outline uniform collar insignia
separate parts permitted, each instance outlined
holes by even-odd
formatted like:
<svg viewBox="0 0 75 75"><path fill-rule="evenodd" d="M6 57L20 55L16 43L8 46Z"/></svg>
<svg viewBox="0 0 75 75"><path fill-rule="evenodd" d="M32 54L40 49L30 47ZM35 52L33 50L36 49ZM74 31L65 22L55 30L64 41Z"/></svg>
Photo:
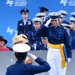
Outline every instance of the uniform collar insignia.
<svg viewBox="0 0 75 75"><path fill-rule="evenodd" d="M21 23L18 25L22 26L24 24Z"/></svg>
<svg viewBox="0 0 75 75"><path fill-rule="evenodd" d="M28 25L32 24L31 23L31 21L28 21Z"/></svg>

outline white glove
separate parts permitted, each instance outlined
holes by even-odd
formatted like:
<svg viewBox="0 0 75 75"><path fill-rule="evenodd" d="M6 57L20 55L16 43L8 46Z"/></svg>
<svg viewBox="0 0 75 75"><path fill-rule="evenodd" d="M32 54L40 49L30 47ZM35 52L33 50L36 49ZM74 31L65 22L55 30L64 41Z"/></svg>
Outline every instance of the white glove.
<svg viewBox="0 0 75 75"><path fill-rule="evenodd" d="M30 53L28 53L29 57L30 55L35 61L37 58L34 54Z"/></svg>
<svg viewBox="0 0 75 75"><path fill-rule="evenodd" d="M51 18L46 22L45 26L48 27L48 26L51 22Z"/></svg>
<svg viewBox="0 0 75 75"><path fill-rule="evenodd" d="M71 60L71 58L68 58L68 62L72 61Z"/></svg>

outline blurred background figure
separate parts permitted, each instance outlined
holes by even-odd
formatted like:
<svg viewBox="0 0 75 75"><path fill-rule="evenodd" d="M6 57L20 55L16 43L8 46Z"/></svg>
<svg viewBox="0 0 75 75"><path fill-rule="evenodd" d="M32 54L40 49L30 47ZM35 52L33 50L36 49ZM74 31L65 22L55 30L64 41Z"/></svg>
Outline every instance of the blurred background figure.
<svg viewBox="0 0 75 75"><path fill-rule="evenodd" d="M18 30L18 35L21 34L29 35L28 34L28 32L32 30L32 25L33 27L32 21L28 19L29 10L27 9L23 9L20 11L22 18L22 20L18 21L17 32Z"/></svg>
<svg viewBox="0 0 75 75"><path fill-rule="evenodd" d="M41 18L42 22L43 25L45 22L46 17L44 13L38 13L34 16L40 18Z"/></svg>
<svg viewBox="0 0 75 75"><path fill-rule="evenodd" d="M69 33L70 25L68 21L66 21L67 13L68 15L67 11L63 10L61 10L57 12L61 13L60 14L60 24L63 28L67 30L68 34Z"/></svg>
<svg viewBox="0 0 75 75"><path fill-rule="evenodd" d="M12 44L11 45L13 46L17 44L28 44L29 45L28 39L26 35L22 34L18 35L17 35L13 37ZM25 62L26 64L31 63L32 63L32 58L27 57Z"/></svg>
<svg viewBox="0 0 75 75"><path fill-rule="evenodd" d="M39 12L44 14L45 15L44 20L43 24L44 23L45 25L46 21L51 17L47 16L47 14L49 10L48 8L41 6L38 8L40 9Z"/></svg>
<svg viewBox="0 0 75 75"><path fill-rule="evenodd" d="M38 12L42 13L46 14L44 15L46 16L49 10L50 9L48 9L45 7L39 7L40 11Z"/></svg>
<svg viewBox="0 0 75 75"><path fill-rule="evenodd" d="M70 26L71 24L70 34L72 41L72 50L75 50L75 18L74 17L70 17Z"/></svg>
<svg viewBox="0 0 75 75"><path fill-rule="evenodd" d="M10 49L5 46L6 45L8 41L6 39L5 40L3 36L0 36L0 51L10 51L8 50Z"/></svg>
<svg viewBox="0 0 75 75"><path fill-rule="evenodd" d="M24 35L26 38L25 40L22 36L22 34L14 36L12 40L12 45L11 43L12 46L18 43L28 43L27 37Z"/></svg>
<svg viewBox="0 0 75 75"><path fill-rule="evenodd" d="M73 13L70 13L71 16L75 18L75 12L71 12Z"/></svg>
<svg viewBox="0 0 75 75"><path fill-rule="evenodd" d="M63 23L62 22L60 26L65 29L66 29L69 35L70 35L70 31L69 33L71 26L70 24Z"/></svg>
<svg viewBox="0 0 75 75"><path fill-rule="evenodd" d="M70 24L68 23L70 22L66 21L66 17L68 13L64 10L59 10L61 11L57 11L61 14L60 19L61 17L61 23L63 23Z"/></svg>
<svg viewBox="0 0 75 75"><path fill-rule="evenodd" d="M41 43L38 45L37 46L36 50L48 50L48 45L47 47L48 43L48 38L46 37L41 37Z"/></svg>
<svg viewBox="0 0 75 75"><path fill-rule="evenodd" d="M35 36L36 33L41 26L42 22L41 18L36 18L38 17L34 18L33 19L33 23L34 29L30 32L28 34L28 38L29 42L32 47L35 47L34 49L36 50L36 44L37 46L40 42L41 44L41 37L40 36L36 37Z"/></svg>

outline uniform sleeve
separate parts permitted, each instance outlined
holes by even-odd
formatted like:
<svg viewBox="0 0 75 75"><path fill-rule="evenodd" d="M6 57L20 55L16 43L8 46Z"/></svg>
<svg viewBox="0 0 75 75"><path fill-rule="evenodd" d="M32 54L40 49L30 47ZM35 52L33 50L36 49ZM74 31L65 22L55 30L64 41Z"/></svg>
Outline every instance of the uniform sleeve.
<svg viewBox="0 0 75 75"><path fill-rule="evenodd" d="M31 26L30 30L31 32L33 28L33 24L31 20Z"/></svg>
<svg viewBox="0 0 75 75"><path fill-rule="evenodd" d="M28 34L28 39L30 44L32 45L33 43L33 39L30 31Z"/></svg>
<svg viewBox="0 0 75 75"><path fill-rule="evenodd" d="M23 33L21 30L20 25L19 27L19 22L18 20L17 28L18 34L17 32L18 35Z"/></svg>
<svg viewBox="0 0 75 75"><path fill-rule="evenodd" d="M65 29L65 35L64 40L66 48L67 53L67 57L70 58L72 57L72 51L71 42L71 38L67 31Z"/></svg>
<svg viewBox="0 0 75 75"><path fill-rule="evenodd" d="M8 67L5 75L10 75L9 72Z"/></svg>
<svg viewBox="0 0 75 75"><path fill-rule="evenodd" d="M75 37L70 38L72 39L72 45L71 43L72 47L72 50L75 50Z"/></svg>
<svg viewBox="0 0 75 75"><path fill-rule="evenodd" d="M50 70L50 65L45 61L39 57L35 60L39 65L38 66L34 66L33 64L31 67L31 71L32 69L33 74L41 73L42 72L46 72Z"/></svg>
<svg viewBox="0 0 75 75"><path fill-rule="evenodd" d="M43 25L42 25L38 31L36 33L35 37L37 37L40 36L38 37L46 36L46 33L48 33L48 28Z"/></svg>

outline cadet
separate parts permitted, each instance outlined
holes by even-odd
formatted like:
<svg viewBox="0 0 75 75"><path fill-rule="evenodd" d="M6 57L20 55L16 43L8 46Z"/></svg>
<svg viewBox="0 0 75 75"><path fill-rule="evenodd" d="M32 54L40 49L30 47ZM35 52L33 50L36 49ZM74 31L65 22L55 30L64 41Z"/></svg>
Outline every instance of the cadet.
<svg viewBox="0 0 75 75"><path fill-rule="evenodd" d="M48 8L41 6L43 7L39 7L40 11L41 14L42 12L45 16L44 21L44 25L46 22L49 18L49 16L47 16L47 14L49 10Z"/></svg>
<svg viewBox="0 0 75 75"><path fill-rule="evenodd" d="M70 23L65 20L68 13L64 10L60 10L59 13L61 14L60 18L61 16L61 23L65 23L68 24Z"/></svg>
<svg viewBox="0 0 75 75"><path fill-rule="evenodd" d="M48 50L48 45L47 47L48 42L48 38L46 37L41 37L41 43L37 45L36 51L37 50Z"/></svg>
<svg viewBox="0 0 75 75"><path fill-rule="evenodd" d="M32 30L32 25L33 25L31 20L28 19L28 15L29 11L28 9L22 9L20 12L22 16L23 19L19 21L18 20L17 32L18 30L18 35L21 34L29 35L28 34L28 32Z"/></svg>
<svg viewBox="0 0 75 75"><path fill-rule="evenodd" d="M48 11L50 10L45 7L39 7L40 11L40 13L44 13L46 17Z"/></svg>
<svg viewBox="0 0 75 75"><path fill-rule="evenodd" d="M75 50L75 18L74 17L70 17L70 23L71 27L70 31L70 35L72 39L72 50Z"/></svg>
<svg viewBox="0 0 75 75"><path fill-rule="evenodd" d="M57 12L51 12L50 14L50 18L46 23L46 24L41 27L37 32L35 36L35 37L40 36L44 36L44 35L48 37L49 45L48 43L49 49L47 55L47 60L48 62L51 66L51 70L49 72L50 75L65 75L66 69L66 61L70 61L71 56L72 58L71 44L71 40L69 35L66 30L67 29L65 29L62 27L60 27L59 23L60 25L59 20L60 14ZM66 45L66 49L65 51L65 47Z"/></svg>
<svg viewBox="0 0 75 75"><path fill-rule="evenodd" d="M43 25L45 22L46 17L44 13L38 13L34 16L40 18L41 18L42 22Z"/></svg>
<svg viewBox="0 0 75 75"><path fill-rule="evenodd" d="M41 37L37 36L39 37L34 37L36 33L41 26L42 21L41 20L40 18L34 18L33 20L33 24L34 28L33 31L28 33L28 37L29 43L33 46L39 44L41 41Z"/></svg>
<svg viewBox="0 0 75 75"><path fill-rule="evenodd" d="M30 53L27 52L30 50L30 46L26 44L17 44L13 46L13 50L15 51L14 54L17 60L16 63L8 67L5 75L32 75L43 72L48 72L46 71L50 70L50 67L48 63L41 58L40 57L36 57L36 56ZM40 65L38 66L39 65L25 64L24 61L26 60L27 54L33 58L33 60L34 60Z"/></svg>

